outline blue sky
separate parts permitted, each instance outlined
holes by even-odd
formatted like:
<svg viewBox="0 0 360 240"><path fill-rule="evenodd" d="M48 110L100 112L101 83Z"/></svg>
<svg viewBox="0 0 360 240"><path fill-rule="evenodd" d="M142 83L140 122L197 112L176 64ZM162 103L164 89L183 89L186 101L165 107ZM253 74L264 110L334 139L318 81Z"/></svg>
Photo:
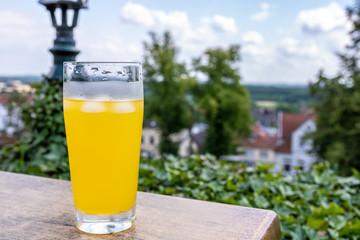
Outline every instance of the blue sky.
<svg viewBox="0 0 360 240"><path fill-rule="evenodd" d="M76 60L93 61L130 61L143 59L143 41L149 41L148 32L153 31L160 33L166 30L170 30L180 51L179 60L189 63L193 57L197 57L208 47L226 47L232 44L240 44L242 59L240 66L243 84L271 84L275 83L296 84L305 84L315 79L318 70L322 67L329 76L338 72L338 60L333 53L337 51L344 51L344 46L349 40L347 33L350 28L343 9L354 4L352 0L333 1L321 0L286 1L282 0L256 1L234 0L192 0L173 1L157 0L153 1L137 0L130 1L108 0L101 1L89 0L89 9L80 11L79 25L75 32L75 39L81 52ZM49 15L45 8L36 1L22 0L0 0L0 75L15 75L30 74L37 75L48 72L52 64L52 56L47 50L52 47L55 31L51 28Z"/></svg>

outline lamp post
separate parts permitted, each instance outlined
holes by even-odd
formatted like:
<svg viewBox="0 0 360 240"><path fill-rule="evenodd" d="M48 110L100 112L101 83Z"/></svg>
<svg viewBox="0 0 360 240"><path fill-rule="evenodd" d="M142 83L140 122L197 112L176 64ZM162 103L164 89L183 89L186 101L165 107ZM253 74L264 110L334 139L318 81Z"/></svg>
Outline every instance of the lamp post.
<svg viewBox="0 0 360 240"><path fill-rule="evenodd" d="M63 67L62 65L64 61L74 61L76 56L80 52L75 46L75 42L73 36L73 30L77 25L79 10L83 8L88 8L87 4L87 0L40 0L39 3L45 6L50 13L51 18L53 27L56 29L56 38L54 41L54 45L49 51L53 54L54 58L54 64L49 73L47 78L56 79L62 79L63 73ZM68 23L68 11L73 9L73 18L70 25ZM60 20L56 18L55 12L58 8L61 12L61 23L59 23Z"/></svg>

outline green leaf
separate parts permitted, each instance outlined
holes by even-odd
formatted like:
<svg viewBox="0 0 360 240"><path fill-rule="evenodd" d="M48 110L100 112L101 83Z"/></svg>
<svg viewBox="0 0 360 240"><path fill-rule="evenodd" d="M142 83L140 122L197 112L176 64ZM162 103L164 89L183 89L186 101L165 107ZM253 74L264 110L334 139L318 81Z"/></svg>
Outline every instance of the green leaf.
<svg viewBox="0 0 360 240"><path fill-rule="evenodd" d="M208 186L208 187L214 191L215 192L219 192L223 191L224 187L216 182L217 181L213 181L209 183Z"/></svg>
<svg viewBox="0 0 360 240"><path fill-rule="evenodd" d="M267 208L271 205L270 204L267 199L264 196L256 194L254 196L254 200L257 207L262 208Z"/></svg>
<svg viewBox="0 0 360 240"><path fill-rule="evenodd" d="M205 181L210 181L213 177L213 176L210 171L204 168L205 169L202 169L201 173L200 178Z"/></svg>
<svg viewBox="0 0 360 240"><path fill-rule="evenodd" d="M226 189L230 191L236 191L238 187L236 187L238 186L231 181L232 180L227 180L226 185Z"/></svg>
<svg viewBox="0 0 360 240"><path fill-rule="evenodd" d="M344 227L346 223L346 220L344 216L340 215L337 215L333 216L329 216L328 218L328 222L330 226L334 229L338 230Z"/></svg>
<svg viewBox="0 0 360 240"><path fill-rule="evenodd" d="M294 193L291 188L290 186L286 185L281 185L278 187L282 195L288 196L292 196Z"/></svg>
<svg viewBox="0 0 360 240"><path fill-rule="evenodd" d="M307 218L307 226L314 228L316 230L325 230L327 227L327 223L324 219L316 218L310 216L310 217Z"/></svg>
<svg viewBox="0 0 360 240"><path fill-rule="evenodd" d="M156 171L155 176L157 179L161 180L165 180L167 177L167 172L163 170L159 170L161 171Z"/></svg>
<svg viewBox="0 0 360 240"><path fill-rule="evenodd" d="M176 189L170 187L166 187L165 189L165 193L168 194L173 194L177 192Z"/></svg>
<svg viewBox="0 0 360 240"><path fill-rule="evenodd" d="M327 206L315 207L311 207L311 210L315 216L322 216L324 217L330 215L342 214L346 211L341 207L336 204L337 203L332 202Z"/></svg>

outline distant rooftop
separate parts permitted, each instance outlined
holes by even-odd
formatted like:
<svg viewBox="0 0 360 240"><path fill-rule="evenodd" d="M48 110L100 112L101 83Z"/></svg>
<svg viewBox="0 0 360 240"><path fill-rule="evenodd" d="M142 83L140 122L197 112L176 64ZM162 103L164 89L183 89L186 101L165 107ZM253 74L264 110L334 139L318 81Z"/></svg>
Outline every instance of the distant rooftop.
<svg viewBox="0 0 360 240"><path fill-rule="evenodd" d="M282 144L276 147L276 152L291 153L291 137L292 133L306 121L309 119L313 119L313 121L315 117L314 114L310 113L280 113L279 119L280 134L279 138L283 139L282 140Z"/></svg>

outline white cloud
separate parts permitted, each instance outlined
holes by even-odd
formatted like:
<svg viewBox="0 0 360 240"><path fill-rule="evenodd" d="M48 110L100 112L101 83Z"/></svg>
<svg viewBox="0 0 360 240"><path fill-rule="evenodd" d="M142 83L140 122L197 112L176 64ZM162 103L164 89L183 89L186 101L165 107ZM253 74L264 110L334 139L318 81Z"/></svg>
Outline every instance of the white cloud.
<svg viewBox="0 0 360 240"><path fill-rule="evenodd" d="M191 30L191 24L188 18L187 13L183 11L179 11L165 12L161 10L151 10L147 8L142 5L129 2L121 9L120 14L121 18L126 22L134 24L141 25L148 27L154 27L159 28L159 27L167 29L175 30L187 31ZM230 17L227 17L217 14L211 18L207 17L202 18L201 21L202 25L207 25L213 29L217 31L228 33L236 33L237 31L236 23L234 19ZM201 26L202 29L207 26Z"/></svg>
<svg viewBox="0 0 360 240"><path fill-rule="evenodd" d="M121 10L121 16L123 20L131 23L148 26L153 26L155 23L154 18L152 12L143 6L139 4L135 4L131 2L127 2L123 8Z"/></svg>
<svg viewBox="0 0 360 240"><path fill-rule="evenodd" d="M127 2L121 10L120 14L121 18L125 21L133 24L142 25L148 27L159 27L171 29L183 30L189 28L190 24L186 12L180 11L175 11L167 13L161 10L152 10L148 9L142 5L138 4L135 4L131 2Z"/></svg>
<svg viewBox="0 0 360 240"><path fill-rule="evenodd" d="M36 45L36 41L35 37L39 31L36 27L35 22L30 18L23 14L22 13L8 10L0 10L0 36L6 36L0 38L0 43L3 45L13 46L17 44L23 44L21 45L27 44ZM24 38L27 38L27 42L24 44Z"/></svg>
<svg viewBox="0 0 360 240"><path fill-rule="evenodd" d="M242 48L242 53L249 55L252 57L254 57L264 55L264 52L262 46L255 45L251 44L247 45L243 45Z"/></svg>
<svg viewBox="0 0 360 240"><path fill-rule="evenodd" d="M177 11L166 13L163 11L157 10L152 12L155 24L157 27L161 26L165 28L171 29L182 30L188 29L190 27L190 23L186 12L178 11Z"/></svg>
<svg viewBox="0 0 360 240"><path fill-rule="evenodd" d="M318 58L289 58L281 54L279 55L274 55L268 56L267 62L258 62L254 63L250 62L243 62L242 67L242 72L244 77L245 83L251 84L258 83L267 84L271 83L286 84L305 84L311 81L315 81L320 68L324 68L327 74L335 74L339 69L338 63L336 57L332 54L326 54L322 55Z"/></svg>
<svg viewBox="0 0 360 240"><path fill-rule="evenodd" d="M0 9L0 53L1 51L0 65L3 66L7 65L8 67L1 69L0 74L7 74L11 73L20 74L24 73L29 74L37 72L38 74L46 72L52 62L51 55L46 49L51 46L51 41L54 37L53 33L50 27L50 22L46 21L37 21L27 14L12 10L4 9Z"/></svg>
<svg viewBox="0 0 360 240"><path fill-rule="evenodd" d="M324 69L326 73L332 75L339 71L339 62L334 52L337 51L343 52L345 43L349 43L348 32L350 28L344 9L336 3L332 3L327 6L319 8L299 12L297 16L297 24L302 30L299 35L294 35L294 31L281 31L278 35L289 36L283 38L277 43L273 47L269 46L269 52L265 55L260 55L261 62L257 61L258 64L244 63L243 69L245 78L251 79L263 83L269 82L288 83L303 83L316 80L316 75L320 69ZM256 44L252 44L250 47L245 45L248 51L255 54L259 48L252 47ZM248 42L256 42L251 39L257 39L255 35L247 39ZM246 42L244 37L242 41Z"/></svg>
<svg viewBox="0 0 360 240"><path fill-rule="evenodd" d="M103 34L99 31L91 29L91 31L88 29L80 32L77 36L77 42L79 46L81 46L82 51L77 60L82 60L87 61L95 59L97 61L142 61L142 50L141 41L135 41L127 42L121 35L117 34ZM88 37L96 35L96 38Z"/></svg>
<svg viewBox="0 0 360 240"><path fill-rule="evenodd" d="M308 42L303 42L290 38L286 38L276 45L266 45L267 52L265 54L253 57L249 61L247 55L244 55L244 60L242 63L242 74L244 78L244 82L250 84L260 83L265 84L273 83L284 84L306 84L307 82L316 80L316 76L320 69L325 69L327 74L335 74L339 69L339 63L337 57L332 52L325 49L319 49L314 43Z"/></svg>
<svg viewBox="0 0 360 240"><path fill-rule="evenodd" d="M342 52L345 51L345 47L351 43L351 39L350 36L347 31L343 30L345 31L336 31L329 33L327 37L326 38L328 47L334 52L334 51L338 52Z"/></svg>
<svg viewBox="0 0 360 240"><path fill-rule="evenodd" d="M0 26L1 28L6 27L14 27L18 26L22 27L31 26L33 23L33 21L25 15L21 13L12 11L11 10L1 9L0 10L0 16L1 14L0 22Z"/></svg>
<svg viewBox="0 0 360 240"><path fill-rule="evenodd" d="M302 42L296 40L296 39L289 37L285 37L287 38L282 39L280 43L280 49L282 53L289 57L314 57L318 56L319 52L320 52L318 48L314 42Z"/></svg>
<svg viewBox="0 0 360 240"><path fill-rule="evenodd" d="M261 10L255 14L251 16L251 20L258 21L262 21L266 19L270 14L269 9L270 7L268 3L262 3L260 6L260 8Z"/></svg>
<svg viewBox="0 0 360 240"><path fill-rule="evenodd" d="M349 29L349 22L347 21L347 17L344 9L339 5L335 1L326 7L316 8L318 9L305 10L300 12L297 17L297 21L301 26L303 32L308 33L321 33L333 31L339 29Z"/></svg>
<svg viewBox="0 0 360 240"><path fill-rule="evenodd" d="M214 30L227 33L237 33L237 28L236 23L234 19L230 17L227 17L217 14L212 18L208 18L208 17L202 19L202 22L206 24L209 24Z"/></svg>
<svg viewBox="0 0 360 240"><path fill-rule="evenodd" d="M311 36L317 41L318 45L323 47L325 51L333 52L338 51L343 52L346 45L350 43L350 38L349 33L351 29L351 23L347 18L345 10L335 2L334 2L325 7L302 11L298 13L297 19L297 23L301 28L302 32Z"/></svg>
<svg viewBox="0 0 360 240"><path fill-rule="evenodd" d="M268 50L264 44L264 40L263 36L259 33L254 31L250 31L243 34L242 39L243 42L242 47L242 51L246 56L250 56L252 60L256 60L255 58L259 56L262 56L268 54ZM256 59L259 60L261 59Z"/></svg>
<svg viewBox="0 0 360 240"><path fill-rule="evenodd" d="M253 31L248 31L250 32L246 32L242 37L242 39L244 43L257 44L262 44L264 41L263 37L260 33Z"/></svg>
<svg viewBox="0 0 360 240"><path fill-rule="evenodd" d="M206 47L215 45L219 46L217 31L229 34L233 34L237 33L237 28L235 20L231 17L227 17L217 14L211 17L204 17L200 18L200 24L196 27L192 26L186 12L182 11L173 11L167 12L160 10L149 9L139 4L127 2L120 12L121 19L125 22L133 24L141 25L153 31L159 32L167 30L170 31L176 40L176 42L180 47L183 54L193 56L201 53Z"/></svg>

